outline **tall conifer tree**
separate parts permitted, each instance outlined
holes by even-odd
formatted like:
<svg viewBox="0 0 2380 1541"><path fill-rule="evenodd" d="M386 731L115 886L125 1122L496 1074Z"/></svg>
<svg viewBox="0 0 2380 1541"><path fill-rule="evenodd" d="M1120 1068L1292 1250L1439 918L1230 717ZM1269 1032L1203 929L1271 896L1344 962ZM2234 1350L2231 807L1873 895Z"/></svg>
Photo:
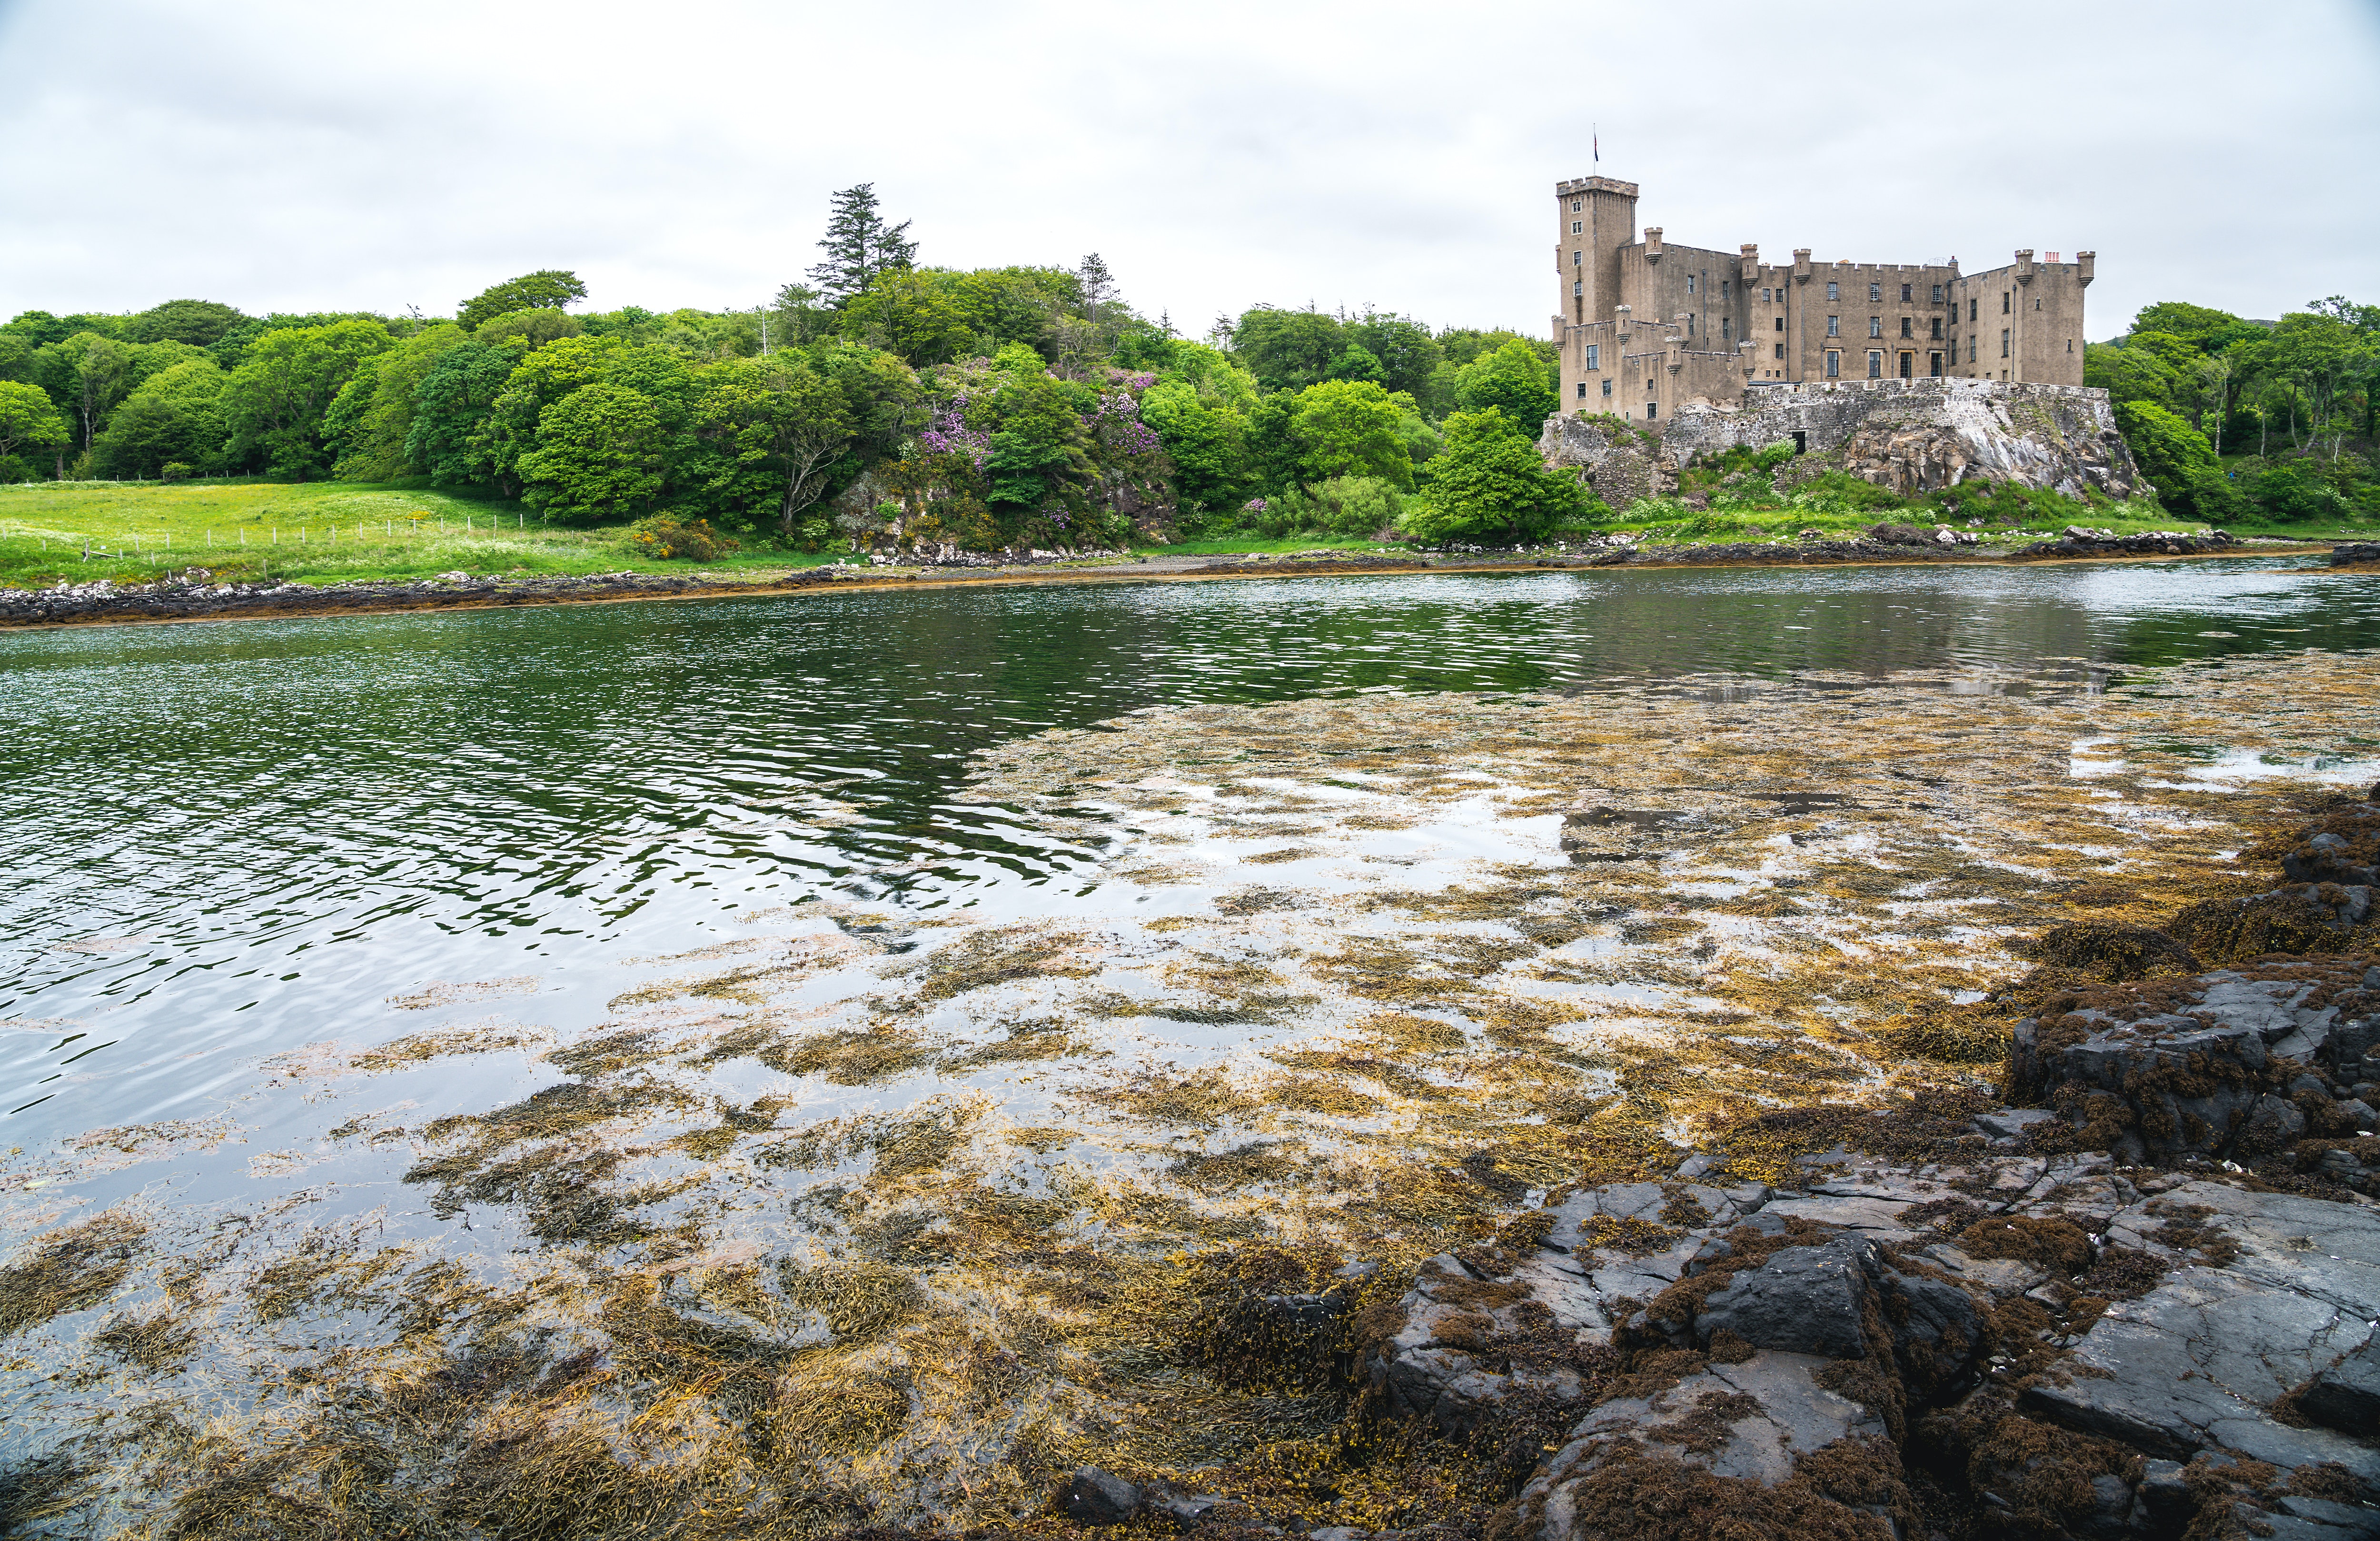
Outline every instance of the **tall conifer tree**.
<svg viewBox="0 0 2380 1541"><path fill-rule="evenodd" d="M808 275L832 305L839 308L883 271L910 267L916 258L917 243L905 237L911 222L888 226L879 213L872 182L836 192L832 198L832 212L826 236L817 244L829 254L826 261L810 269Z"/></svg>

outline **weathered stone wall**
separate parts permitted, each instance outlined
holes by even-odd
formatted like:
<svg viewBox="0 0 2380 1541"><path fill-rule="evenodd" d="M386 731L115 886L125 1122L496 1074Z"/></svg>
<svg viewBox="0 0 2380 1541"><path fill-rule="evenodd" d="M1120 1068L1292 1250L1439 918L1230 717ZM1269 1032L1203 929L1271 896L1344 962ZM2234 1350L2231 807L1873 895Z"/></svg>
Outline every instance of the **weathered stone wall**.
<svg viewBox="0 0 2380 1541"><path fill-rule="evenodd" d="M1556 415L1546 422L1538 448L1549 467L1584 469L1594 494L1616 510L1623 510L1640 498L1665 496L1677 488L1676 465L1669 459L1654 423L1637 424L1610 416L1594 417Z"/></svg>
<svg viewBox="0 0 2380 1541"><path fill-rule="evenodd" d="M2116 427L2105 392L2082 387L1950 379L1808 383L1754 387L1742 406L1685 404L1664 422L1631 425L1658 431L1658 447L1586 419L1560 416L1548 422L1539 446L1549 465L1584 467L1601 498L1621 507L1624 497L1658 495L1674 487L1677 469L1701 456L1795 438L1805 455L1836 458L1850 474L1908 495L1980 479L2010 481L2080 498L2088 488L2122 500L2147 489Z"/></svg>

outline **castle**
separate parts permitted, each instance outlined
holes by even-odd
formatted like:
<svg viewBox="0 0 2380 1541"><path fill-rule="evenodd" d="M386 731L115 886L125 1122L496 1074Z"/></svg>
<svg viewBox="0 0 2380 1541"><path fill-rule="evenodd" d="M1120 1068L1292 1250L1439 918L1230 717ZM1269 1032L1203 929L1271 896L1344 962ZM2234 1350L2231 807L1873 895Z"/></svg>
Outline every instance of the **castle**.
<svg viewBox="0 0 2380 1541"><path fill-rule="evenodd" d="M2083 292L2094 278L2094 252L2078 251L2070 262L2021 249L2010 265L1969 275L1956 264L1814 263L1809 249L1795 249L1791 266L1764 263L1753 243L1733 253L1665 243L1661 227L1635 230L1636 184L1594 176L1556 184L1561 308L1551 332L1560 347L1561 411L1660 422L1692 403L1723 408L1761 406L1771 389L1827 382L1969 380L2080 388L2082 379Z"/></svg>

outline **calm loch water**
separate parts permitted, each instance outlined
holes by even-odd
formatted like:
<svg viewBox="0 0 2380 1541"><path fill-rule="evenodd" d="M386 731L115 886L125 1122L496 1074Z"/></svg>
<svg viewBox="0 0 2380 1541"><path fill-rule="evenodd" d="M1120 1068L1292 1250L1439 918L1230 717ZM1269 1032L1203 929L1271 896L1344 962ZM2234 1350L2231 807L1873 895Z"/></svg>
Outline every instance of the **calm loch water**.
<svg viewBox="0 0 2380 1541"><path fill-rule="evenodd" d="M0 1143L22 1147L102 1127L231 1116L261 1132L302 1111L273 1106L270 1057L326 1039L368 1046L419 1026L388 1003L447 981L535 980L537 1016L565 1035L597 1022L647 959L694 951L735 933L735 917L817 896L1028 916L1054 886L1074 901L1098 881L1099 839L954 799L972 755L1007 741L1156 704L1256 702L1362 691L1584 691L1674 674L1976 666L2086 674L2226 654L2367 649L2380 642L2380 586L2298 559L2168 564L1454 576L966 589L0 635L0 792L10 864L0 903Z"/></svg>

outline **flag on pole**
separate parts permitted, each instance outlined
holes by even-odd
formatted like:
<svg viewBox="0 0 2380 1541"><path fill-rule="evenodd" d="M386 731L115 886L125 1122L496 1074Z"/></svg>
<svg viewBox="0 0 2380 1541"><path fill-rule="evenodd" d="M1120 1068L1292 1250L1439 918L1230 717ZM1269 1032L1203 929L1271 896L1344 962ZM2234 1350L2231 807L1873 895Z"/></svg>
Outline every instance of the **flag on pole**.
<svg viewBox="0 0 2380 1541"><path fill-rule="evenodd" d="M1595 164L1599 164L1599 129L1593 131L1593 159Z"/></svg>

